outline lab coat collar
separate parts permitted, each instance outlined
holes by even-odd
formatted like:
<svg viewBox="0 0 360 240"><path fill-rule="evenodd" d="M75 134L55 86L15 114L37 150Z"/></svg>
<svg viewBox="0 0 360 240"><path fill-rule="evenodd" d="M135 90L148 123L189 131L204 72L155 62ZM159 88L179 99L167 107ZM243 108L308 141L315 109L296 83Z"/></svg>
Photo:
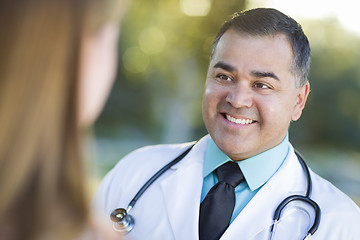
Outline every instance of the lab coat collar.
<svg viewBox="0 0 360 240"><path fill-rule="evenodd" d="M198 224L200 201L202 184L203 180L202 176L203 168L203 161L207 143L208 141L208 135L200 140L187 155L184 159L172 168L174 172L161 182L161 186L169 219L174 235L175 239L198 239Z"/></svg>

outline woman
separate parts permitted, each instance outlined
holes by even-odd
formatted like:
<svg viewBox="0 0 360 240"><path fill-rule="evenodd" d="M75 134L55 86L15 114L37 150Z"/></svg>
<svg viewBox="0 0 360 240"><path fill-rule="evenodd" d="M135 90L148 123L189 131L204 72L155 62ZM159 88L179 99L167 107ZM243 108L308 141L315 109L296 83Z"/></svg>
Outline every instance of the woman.
<svg viewBox="0 0 360 240"><path fill-rule="evenodd" d="M0 239L72 239L81 237L86 229L93 229L88 218L88 205L84 185L84 172L81 154L81 131L93 123L103 106L114 78L116 62L116 47L119 20L124 6L123 1L107 0L0 0L0 194Z"/></svg>

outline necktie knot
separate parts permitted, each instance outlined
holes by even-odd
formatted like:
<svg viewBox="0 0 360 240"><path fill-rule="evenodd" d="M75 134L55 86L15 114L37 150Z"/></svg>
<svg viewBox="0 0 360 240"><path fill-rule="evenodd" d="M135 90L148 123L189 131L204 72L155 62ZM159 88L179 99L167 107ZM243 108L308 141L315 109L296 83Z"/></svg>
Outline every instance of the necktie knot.
<svg viewBox="0 0 360 240"><path fill-rule="evenodd" d="M242 173L237 163L232 161L230 161L225 163L216 169L216 171L215 171L218 178L219 182L223 181L229 184L233 187L235 188L236 186L240 184L240 183L244 178Z"/></svg>

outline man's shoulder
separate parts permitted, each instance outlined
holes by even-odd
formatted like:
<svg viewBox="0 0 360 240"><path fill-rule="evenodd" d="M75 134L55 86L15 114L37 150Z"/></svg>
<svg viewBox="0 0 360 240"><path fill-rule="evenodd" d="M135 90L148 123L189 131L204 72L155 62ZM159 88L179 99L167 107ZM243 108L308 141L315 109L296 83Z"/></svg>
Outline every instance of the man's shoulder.
<svg viewBox="0 0 360 240"><path fill-rule="evenodd" d="M159 170L174 159L191 146L193 142L188 143L174 144L161 144L142 147L131 152L121 159L110 172L106 174L101 183L94 198L94 205L100 206L101 211L111 209L118 205L120 206L127 204L140 188L146 182Z"/></svg>
<svg viewBox="0 0 360 240"><path fill-rule="evenodd" d="M327 180L312 172L312 179L313 185L311 198L319 205L321 212L321 219L319 228L314 237L318 237L313 239L350 239L352 240L359 239L360 233L360 208L351 198Z"/></svg>
<svg viewBox="0 0 360 240"><path fill-rule="evenodd" d="M313 194L320 198L324 200L327 199L327 202L332 201L337 204L341 203L342 202L353 202L350 198L349 196L348 196L338 188L335 186L330 182L317 174L313 172L312 173L311 175L313 184L312 188Z"/></svg>
<svg viewBox="0 0 360 240"><path fill-rule="evenodd" d="M330 216L332 215L340 220L342 218L339 216L345 216L346 218L350 217L351 219L355 219L360 225L360 209L358 205L347 195L327 180L312 172L312 180L313 184L312 189L313 192L312 197L315 201L319 203L321 209L323 214Z"/></svg>

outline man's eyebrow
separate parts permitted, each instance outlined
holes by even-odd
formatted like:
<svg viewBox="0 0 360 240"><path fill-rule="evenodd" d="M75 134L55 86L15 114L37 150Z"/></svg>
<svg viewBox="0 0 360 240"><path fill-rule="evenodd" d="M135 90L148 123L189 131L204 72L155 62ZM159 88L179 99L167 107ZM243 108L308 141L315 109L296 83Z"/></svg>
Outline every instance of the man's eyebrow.
<svg viewBox="0 0 360 240"><path fill-rule="evenodd" d="M229 72L235 72L236 70L237 69L233 66L229 64L225 63L221 61L217 62L214 66L214 68L220 68L225 70Z"/></svg>
<svg viewBox="0 0 360 240"><path fill-rule="evenodd" d="M258 78L264 78L269 77L277 80L281 80L272 72L256 71L252 71L251 74L252 75Z"/></svg>
<svg viewBox="0 0 360 240"><path fill-rule="evenodd" d="M264 78L269 77L279 81L280 79L273 72L259 71L255 70L251 72L251 75L258 78ZM214 68L220 68L225 70L229 72L236 72L236 67L233 66L227 63L220 61L214 65Z"/></svg>

